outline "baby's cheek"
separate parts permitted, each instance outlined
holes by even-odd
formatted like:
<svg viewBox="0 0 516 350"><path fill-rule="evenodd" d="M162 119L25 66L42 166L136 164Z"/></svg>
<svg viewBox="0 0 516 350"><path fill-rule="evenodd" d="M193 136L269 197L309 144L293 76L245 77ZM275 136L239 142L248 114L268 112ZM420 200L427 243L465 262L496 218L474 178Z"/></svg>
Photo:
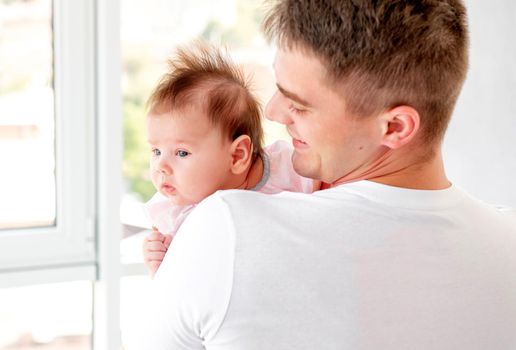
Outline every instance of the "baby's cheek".
<svg viewBox="0 0 516 350"><path fill-rule="evenodd" d="M189 185L190 191L190 195L193 201L195 202L199 202L201 201L207 196L206 191L206 183L198 182L191 182Z"/></svg>
<svg viewBox="0 0 516 350"><path fill-rule="evenodd" d="M160 184L159 177L160 179L159 174L151 169L150 172L151 181L155 188L158 189Z"/></svg>

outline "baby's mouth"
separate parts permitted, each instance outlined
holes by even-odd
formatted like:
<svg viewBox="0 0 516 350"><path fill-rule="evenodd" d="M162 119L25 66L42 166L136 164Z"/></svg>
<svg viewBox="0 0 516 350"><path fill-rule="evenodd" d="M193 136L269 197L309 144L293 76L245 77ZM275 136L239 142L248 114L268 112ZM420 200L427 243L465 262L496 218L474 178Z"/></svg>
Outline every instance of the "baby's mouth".
<svg viewBox="0 0 516 350"><path fill-rule="evenodd" d="M175 191L175 187L169 184L165 183L161 185L161 190L165 193L169 194L173 194Z"/></svg>

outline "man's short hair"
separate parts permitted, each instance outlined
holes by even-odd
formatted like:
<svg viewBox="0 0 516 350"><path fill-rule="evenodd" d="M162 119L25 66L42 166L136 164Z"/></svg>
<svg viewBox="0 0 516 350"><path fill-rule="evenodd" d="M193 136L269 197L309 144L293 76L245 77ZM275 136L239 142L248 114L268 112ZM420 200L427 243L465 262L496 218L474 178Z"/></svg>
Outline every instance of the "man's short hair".
<svg viewBox="0 0 516 350"><path fill-rule="evenodd" d="M169 71L164 74L148 100L147 105L150 111L159 110L179 111L189 107L198 107L203 111L214 126L220 127L225 136L233 140L242 135L248 135L253 145L253 159L257 156L263 154L263 132L261 122L261 106L251 92L243 73L232 61L226 51L198 40L190 45L177 47L175 53L169 60Z"/></svg>
<svg viewBox="0 0 516 350"><path fill-rule="evenodd" d="M300 0L275 0L264 20L264 30L269 40L277 40L279 46L289 48L296 47L312 53L326 66L328 82L333 86L338 86L347 105L347 112L358 117L371 116L398 105L409 105L420 113L423 140L429 142L438 141L442 139L467 73L468 63L468 36L466 10L461 0L328 0L322 1Z"/></svg>

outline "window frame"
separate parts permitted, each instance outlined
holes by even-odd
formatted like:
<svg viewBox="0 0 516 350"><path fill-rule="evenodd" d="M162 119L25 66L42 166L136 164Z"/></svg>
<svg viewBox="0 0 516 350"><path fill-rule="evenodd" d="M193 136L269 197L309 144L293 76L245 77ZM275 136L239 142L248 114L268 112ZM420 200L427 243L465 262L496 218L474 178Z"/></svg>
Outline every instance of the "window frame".
<svg viewBox="0 0 516 350"><path fill-rule="evenodd" d="M95 267L96 261L95 232L95 155L94 151L95 111L94 91L95 85L95 59L94 55L95 29L94 3L90 0L72 2L59 0L53 0L52 5L52 21L53 33L55 129L56 189L56 220L54 226L10 229L0 231L0 273L17 273L34 270L78 267L77 271L79 275L63 274L63 280L87 278L92 275L88 272L83 275L85 266Z"/></svg>

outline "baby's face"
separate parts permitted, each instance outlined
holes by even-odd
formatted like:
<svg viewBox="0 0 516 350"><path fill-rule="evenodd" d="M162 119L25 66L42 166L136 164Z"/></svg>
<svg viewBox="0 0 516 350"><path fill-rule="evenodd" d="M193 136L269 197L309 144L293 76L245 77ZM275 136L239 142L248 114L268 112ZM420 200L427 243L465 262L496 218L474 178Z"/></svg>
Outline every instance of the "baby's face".
<svg viewBox="0 0 516 350"><path fill-rule="evenodd" d="M165 113L153 112L147 118L148 139L151 150L150 170L152 182L159 192L173 201L177 205L188 205L197 203L218 190L223 189L230 175L231 155L230 147L232 142L223 135L219 127L213 126L201 110L194 108L189 108L181 111L169 111Z"/></svg>

